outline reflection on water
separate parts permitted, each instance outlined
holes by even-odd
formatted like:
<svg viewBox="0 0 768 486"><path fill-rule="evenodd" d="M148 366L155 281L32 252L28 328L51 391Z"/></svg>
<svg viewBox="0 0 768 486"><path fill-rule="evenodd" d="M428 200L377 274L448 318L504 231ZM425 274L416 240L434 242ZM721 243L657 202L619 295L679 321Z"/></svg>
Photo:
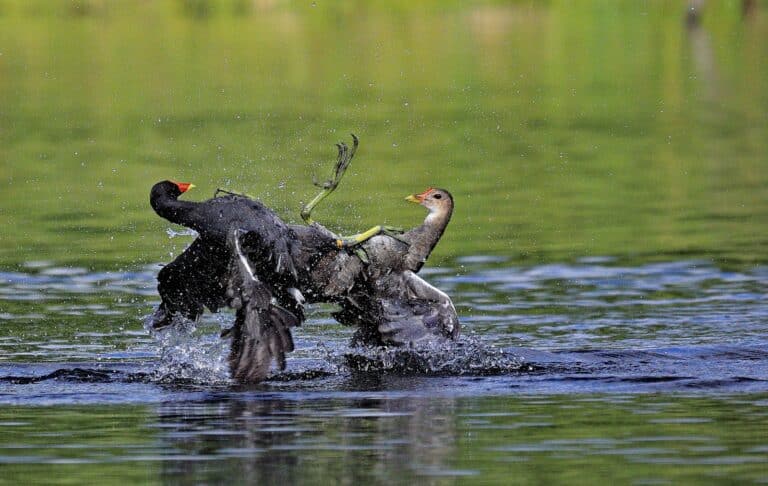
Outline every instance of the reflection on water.
<svg viewBox="0 0 768 486"><path fill-rule="evenodd" d="M768 444L764 434L755 434L767 420L767 394L711 398L632 395L592 396L574 395L535 397L516 396L464 398L400 397L319 398L284 399L266 394L211 394L205 400L134 407L127 406L35 408L6 408L0 411L0 446L5 478L45 479L40 463L67 474L70 481L81 481L105 472L134 479L139 475L168 483L207 482L309 482L446 480L467 477L474 481L507 482L511 476L521 482L594 482L595 475L618 482L640 481L667 482L725 479L738 482L767 480L765 462L768 458ZM593 472L587 478L579 470L588 465Z"/></svg>
<svg viewBox="0 0 768 486"><path fill-rule="evenodd" d="M399 481L417 474L453 475L462 473L445 467L451 458L456 455L457 435L454 418L456 404L446 399L429 400L411 399L380 400L361 399L357 400L307 401L231 401L207 404L182 404L163 407L158 413L160 421L175 423L173 434L166 434L161 438L164 448L173 449L181 448L183 455L213 454L238 459L232 463L246 478L270 482L280 479L293 482L315 478L355 481L375 478ZM207 478L205 463L185 461L167 461L162 471L170 477L178 475L190 479L203 476L212 481L221 478L218 472Z"/></svg>

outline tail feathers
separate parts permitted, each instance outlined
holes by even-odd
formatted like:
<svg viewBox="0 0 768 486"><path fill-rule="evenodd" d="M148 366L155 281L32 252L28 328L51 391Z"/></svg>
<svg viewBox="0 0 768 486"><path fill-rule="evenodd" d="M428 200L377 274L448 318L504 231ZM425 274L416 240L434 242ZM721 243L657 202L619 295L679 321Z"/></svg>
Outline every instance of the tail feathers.
<svg viewBox="0 0 768 486"><path fill-rule="evenodd" d="M272 359L272 355L260 328L261 324L257 313L247 313L244 306L238 312L238 317L231 333L232 341L229 358L229 365L232 378L236 381L242 383L257 383L263 380L268 375Z"/></svg>
<svg viewBox="0 0 768 486"><path fill-rule="evenodd" d="M295 350L290 328L299 325L303 316L300 312L301 305L297 303L298 312L293 312L275 303L274 292L280 292L260 280L245 248L249 240L246 236L254 233L243 233L236 229L230 236L230 247L232 251L232 258L227 294L230 306L237 309L235 324L228 334L232 339L229 361L230 371L234 380L243 383L256 383L265 379L269 372L272 361L276 361L281 370L286 367L286 354ZM290 258L285 259L278 257L278 263L293 262Z"/></svg>
<svg viewBox="0 0 768 486"><path fill-rule="evenodd" d="M238 310L236 322L230 334L232 338L232 344L229 357L229 364L232 378L236 381L242 383L257 383L265 379L269 372L272 360L276 361L280 369L285 369L286 363L286 353L294 351L294 344L290 329L299 324L298 318L288 311L278 306L271 306L265 310L261 310L252 305L247 305Z"/></svg>
<svg viewBox="0 0 768 486"><path fill-rule="evenodd" d="M290 329L292 327L298 326L300 322L298 318L286 309L276 306L271 306L268 317L271 323L267 327L268 338L270 351L275 358L280 369L284 370L286 366L286 361L285 357L286 353L294 351L294 343Z"/></svg>

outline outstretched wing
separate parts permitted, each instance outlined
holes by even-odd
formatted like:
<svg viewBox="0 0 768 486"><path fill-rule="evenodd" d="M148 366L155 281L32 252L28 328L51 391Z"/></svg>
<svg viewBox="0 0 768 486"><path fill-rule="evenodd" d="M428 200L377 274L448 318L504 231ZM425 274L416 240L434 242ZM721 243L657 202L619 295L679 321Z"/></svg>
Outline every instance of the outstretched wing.
<svg viewBox="0 0 768 486"><path fill-rule="evenodd" d="M229 358L229 364L232 378L241 383L256 383L267 377L273 359L281 369L285 369L285 354L294 350L294 345L290 328L301 324L301 317L278 304L274 298L274 287L259 278L243 248L243 243L248 234L235 229L227 240L232 256L229 272L227 294L230 306L236 309L236 318L233 328L227 333L233 338Z"/></svg>
<svg viewBox="0 0 768 486"><path fill-rule="evenodd" d="M229 255L225 248L199 237L194 240L190 246L170 263L162 268L158 275L158 291L162 301L150 322L153 329L160 329L172 324L174 317L179 315L194 321L201 315L205 306L214 311L226 304L226 273L229 267Z"/></svg>
<svg viewBox="0 0 768 486"><path fill-rule="evenodd" d="M353 325L359 327L354 339L367 344L410 345L443 339L456 339L460 332L460 325L456 311L450 297L410 271L399 273L392 273L377 280L372 288L360 294L351 295L341 302L342 310L334 314L334 318L346 325Z"/></svg>
<svg viewBox="0 0 768 486"><path fill-rule="evenodd" d="M457 338L460 332L460 325L455 308L449 296L410 271L402 272L402 287L396 295L391 295L381 299L381 317L378 329L383 342L400 345L417 343L441 337L453 339Z"/></svg>

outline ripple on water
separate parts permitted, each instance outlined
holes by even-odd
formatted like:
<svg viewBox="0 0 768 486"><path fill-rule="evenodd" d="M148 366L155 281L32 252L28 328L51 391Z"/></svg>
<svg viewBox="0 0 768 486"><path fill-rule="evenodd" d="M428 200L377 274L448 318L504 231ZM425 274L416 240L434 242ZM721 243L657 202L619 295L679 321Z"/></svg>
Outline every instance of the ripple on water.
<svg viewBox="0 0 768 486"><path fill-rule="evenodd" d="M616 391L677 390L759 390L767 387L759 375L767 369L765 337L768 333L768 270L759 266L747 272L725 271L703 261L664 262L628 267L611 258L588 258L575 263L528 266L505 266L506 257L462 257L454 267L425 268L425 278L452 294L468 337L446 348L410 349L360 349L347 346L352 331L333 322L328 306L311 307L308 322L294 333L298 349L290 358L288 371L274 376L279 382L310 381L362 371L449 376L517 375L505 388L559 391L610 389ZM218 331L233 318L229 314L201 319L196 330L174 337L151 338L140 326L140 316L149 313L156 300L155 279L157 264L127 271L89 272L81 268L61 268L50 262L29 262L21 272L0 272L0 344L4 350L0 361L57 361L153 363L158 381L226 385L226 343L218 339ZM485 386L498 391L499 380L484 380ZM525 365L534 364L535 372L525 371Z"/></svg>

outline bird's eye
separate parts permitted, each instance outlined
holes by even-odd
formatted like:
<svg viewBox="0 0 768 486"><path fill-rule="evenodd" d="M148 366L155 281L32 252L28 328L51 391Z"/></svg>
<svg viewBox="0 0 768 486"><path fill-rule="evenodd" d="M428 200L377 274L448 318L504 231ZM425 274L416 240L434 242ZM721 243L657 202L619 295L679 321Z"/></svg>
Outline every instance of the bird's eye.
<svg viewBox="0 0 768 486"><path fill-rule="evenodd" d="M442 198L441 194L437 193L439 194L435 194L433 197L436 199L440 199Z"/></svg>

